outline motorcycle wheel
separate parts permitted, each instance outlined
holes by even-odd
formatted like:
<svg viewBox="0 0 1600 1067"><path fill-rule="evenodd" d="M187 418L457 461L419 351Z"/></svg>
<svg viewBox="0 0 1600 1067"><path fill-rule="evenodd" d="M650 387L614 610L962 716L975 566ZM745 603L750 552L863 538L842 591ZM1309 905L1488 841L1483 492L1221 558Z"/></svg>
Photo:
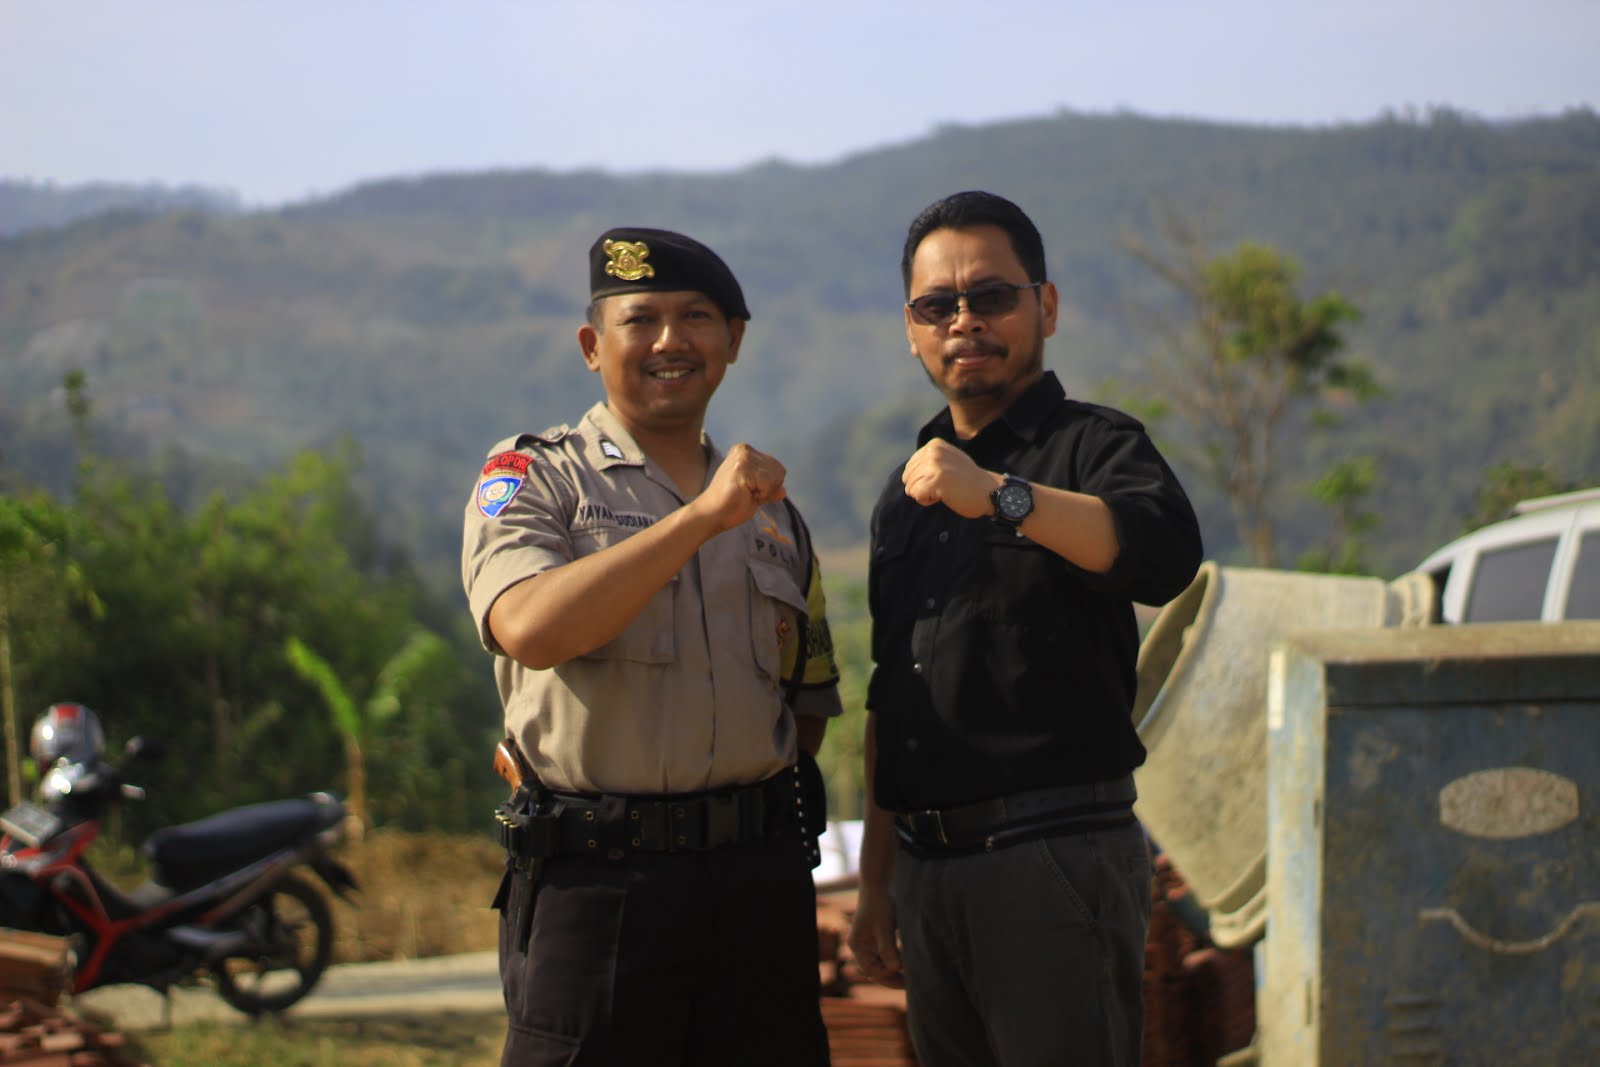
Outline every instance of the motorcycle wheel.
<svg viewBox="0 0 1600 1067"><path fill-rule="evenodd" d="M236 916L229 928L248 932L251 944L217 962L211 967L219 995L238 1011L253 1015L284 1010L309 993L330 962L333 938L332 916L325 897L308 883L291 875L286 877Z"/></svg>

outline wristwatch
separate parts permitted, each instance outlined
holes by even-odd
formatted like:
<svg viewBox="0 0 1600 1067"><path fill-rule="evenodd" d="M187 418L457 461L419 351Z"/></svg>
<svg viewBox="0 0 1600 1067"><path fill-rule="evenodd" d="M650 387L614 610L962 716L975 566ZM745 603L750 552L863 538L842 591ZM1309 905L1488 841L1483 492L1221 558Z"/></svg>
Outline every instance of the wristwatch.
<svg viewBox="0 0 1600 1067"><path fill-rule="evenodd" d="M990 493L994 508L993 521L1016 531L1034 508L1034 500L1030 483L1007 473L1004 477L1003 483Z"/></svg>

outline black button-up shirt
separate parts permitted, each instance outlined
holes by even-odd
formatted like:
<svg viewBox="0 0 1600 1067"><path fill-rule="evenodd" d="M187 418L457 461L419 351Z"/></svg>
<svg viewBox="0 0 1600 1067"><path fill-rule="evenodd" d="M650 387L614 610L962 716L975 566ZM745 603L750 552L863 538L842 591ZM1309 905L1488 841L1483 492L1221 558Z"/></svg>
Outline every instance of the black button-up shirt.
<svg viewBox="0 0 1600 1067"><path fill-rule="evenodd" d="M876 718L875 800L886 809L904 811L947 807L1023 790L1114 779L1143 763L1145 752L1131 720L1138 638L1132 602L1160 605L1184 590L1196 574L1203 553L1198 525L1187 495L1136 419L1115 410L1068 399L1055 375L1049 372L968 442L957 439L948 409L922 428L917 445L939 436L967 452L980 467L1060 489L1093 494L1107 503L1115 524L1120 553L1108 574L1093 574L987 518L966 520L941 504L923 508L904 493L897 467L874 510L869 581L874 667L866 702Z"/></svg>

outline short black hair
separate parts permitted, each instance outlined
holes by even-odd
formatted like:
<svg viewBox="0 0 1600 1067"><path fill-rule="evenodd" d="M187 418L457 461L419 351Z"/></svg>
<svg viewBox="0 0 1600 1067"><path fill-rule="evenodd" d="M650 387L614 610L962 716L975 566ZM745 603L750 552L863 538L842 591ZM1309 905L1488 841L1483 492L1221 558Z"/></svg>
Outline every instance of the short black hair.
<svg viewBox="0 0 1600 1067"><path fill-rule="evenodd" d="M1031 219L1014 203L996 194L977 190L968 190L945 197L926 207L911 223L904 246L901 265L904 288L909 297L913 257L918 247L929 234L939 229L967 229L988 225L996 226L1005 232L1031 283L1047 281L1045 255L1041 235Z"/></svg>

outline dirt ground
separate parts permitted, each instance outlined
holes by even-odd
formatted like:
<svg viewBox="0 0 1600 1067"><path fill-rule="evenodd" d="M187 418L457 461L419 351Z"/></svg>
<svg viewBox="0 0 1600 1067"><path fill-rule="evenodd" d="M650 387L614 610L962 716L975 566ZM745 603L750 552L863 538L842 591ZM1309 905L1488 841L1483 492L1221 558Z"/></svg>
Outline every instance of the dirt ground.
<svg viewBox="0 0 1600 1067"><path fill-rule="evenodd" d="M501 877L504 853L488 836L480 838L379 830L369 832L362 842L345 844L338 857L350 867L361 887L352 904L335 900L335 962L365 962L429 957L496 948L497 915L489 906Z"/></svg>

